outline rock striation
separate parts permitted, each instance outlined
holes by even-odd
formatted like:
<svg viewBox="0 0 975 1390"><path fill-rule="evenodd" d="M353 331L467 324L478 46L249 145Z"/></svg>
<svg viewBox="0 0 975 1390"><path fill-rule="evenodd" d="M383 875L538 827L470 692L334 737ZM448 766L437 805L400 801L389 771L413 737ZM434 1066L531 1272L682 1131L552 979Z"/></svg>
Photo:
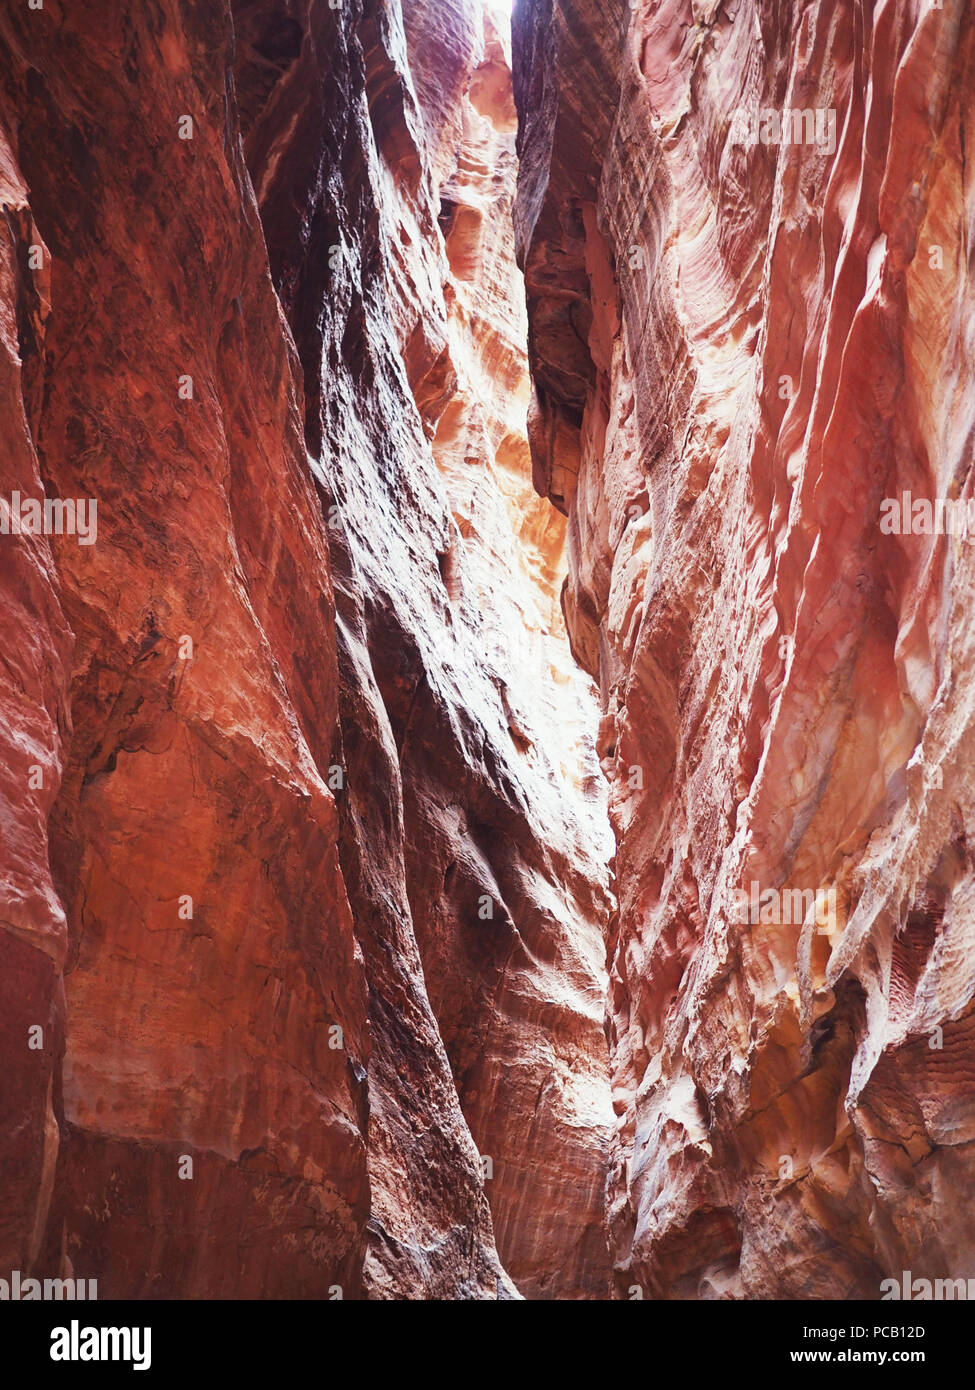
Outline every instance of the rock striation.
<svg viewBox="0 0 975 1390"><path fill-rule="evenodd" d="M971 250L975 199L964 153L972 144L975 38L967 5L700 0L519 0L513 21L521 170L515 216L528 300L533 398L530 427L535 483L568 518L570 574L564 606L574 654L601 687L600 741L617 844L608 1008L616 1124L607 1206L617 1295L663 1298L877 1298L886 1277L969 1278L975 1271L975 958L972 861L975 553L969 537L937 520L972 497Z"/></svg>
<svg viewBox="0 0 975 1390"><path fill-rule="evenodd" d="M524 317L509 218L517 168L508 38L474 0L260 0L73 6L8 7L0 21L0 385L3 395L0 495L96 502L98 534L0 534L0 1044L3 1050L0 1267L98 1279L99 1297L416 1298L605 1297L610 1282L602 1198L612 1120L603 1017L609 850L590 681L572 662L559 605L566 525L530 488Z"/></svg>

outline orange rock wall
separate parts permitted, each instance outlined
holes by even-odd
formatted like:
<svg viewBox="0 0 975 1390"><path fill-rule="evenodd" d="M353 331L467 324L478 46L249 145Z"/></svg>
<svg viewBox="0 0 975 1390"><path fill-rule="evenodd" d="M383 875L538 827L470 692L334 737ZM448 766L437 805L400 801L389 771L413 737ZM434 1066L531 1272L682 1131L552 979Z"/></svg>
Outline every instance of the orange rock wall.
<svg viewBox="0 0 975 1390"><path fill-rule="evenodd" d="M609 1280L601 1202L611 1118L603 1021L607 846L590 685L571 663L557 611L565 527L530 490L523 415L528 389L508 211L514 188L514 119L505 43L472 0L360 0L70 6L49 0L42 11L9 6L0 20L0 380L3 397L0 493L97 499L96 543L69 536L0 536L0 935L2 1088L0 1267L97 1278L100 1297L423 1297L602 1296Z"/></svg>

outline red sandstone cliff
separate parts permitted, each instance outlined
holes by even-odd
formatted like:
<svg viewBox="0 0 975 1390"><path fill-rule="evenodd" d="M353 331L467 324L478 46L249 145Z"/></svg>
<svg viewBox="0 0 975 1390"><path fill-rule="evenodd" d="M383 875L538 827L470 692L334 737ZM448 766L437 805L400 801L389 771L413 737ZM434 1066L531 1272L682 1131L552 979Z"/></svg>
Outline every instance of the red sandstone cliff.
<svg viewBox="0 0 975 1390"><path fill-rule="evenodd" d="M515 121L505 44L473 0L359 0L71 6L48 0L42 11L8 7L0 21L0 287L3 401L0 493L97 500L97 536L0 536L0 830L1 1266L98 1278L101 1297L249 1297L603 1297L609 1285L602 1196L611 1119L603 1020L607 848L589 683L572 665L557 608L565 526L531 490L524 420L528 389L510 219Z"/></svg>
<svg viewBox="0 0 975 1390"><path fill-rule="evenodd" d="M975 583L969 538L927 525L881 527L885 498L968 506L970 480L971 10L963 2L517 0L513 45L477 0L252 0L76 6L50 0L0 16L0 498L94 499L98 534L0 534L0 1269L97 1278L101 1297L590 1298L617 1297L877 1297L884 1276L968 1277L972 1270L975 1119L968 613ZM617 847L609 882L604 773Z"/></svg>
<svg viewBox="0 0 975 1390"><path fill-rule="evenodd" d="M968 1277L975 1254L975 954L970 836L975 720L972 702L974 549L967 538L920 533L884 535L879 522L884 498L963 499L972 496L971 251L975 202L965 149L972 149L975 55L971 8L961 0L842 3L520 0L513 22L521 168L516 220L527 285L534 394L531 430L536 483L569 518L570 576L564 606L576 656L601 683L601 753L610 783L619 906L612 937L609 1006L616 1129L608 1211L617 1290L623 1297L877 1297L884 1276ZM777 139L770 114L800 112L803 144ZM750 924L735 895L759 885L761 910Z"/></svg>

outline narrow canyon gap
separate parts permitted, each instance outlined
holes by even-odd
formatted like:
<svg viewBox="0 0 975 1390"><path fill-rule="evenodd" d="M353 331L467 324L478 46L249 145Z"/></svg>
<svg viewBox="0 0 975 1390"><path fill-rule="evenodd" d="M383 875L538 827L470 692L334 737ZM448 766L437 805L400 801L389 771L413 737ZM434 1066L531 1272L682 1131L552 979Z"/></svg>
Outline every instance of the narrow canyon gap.
<svg viewBox="0 0 975 1390"><path fill-rule="evenodd" d="M974 563L967 536L880 529L884 498L968 499L972 491L972 15L966 0L517 0L513 8L472 0L121 0L108 11L48 0L0 15L0 496L97 500L97 535L0 534L0 1269L98 1280L99 1297L381 1299L876 1297L884 1277L975 1275L975 904L970 852ZM799 140L753 134L768 112L811 116Z"/></svg>

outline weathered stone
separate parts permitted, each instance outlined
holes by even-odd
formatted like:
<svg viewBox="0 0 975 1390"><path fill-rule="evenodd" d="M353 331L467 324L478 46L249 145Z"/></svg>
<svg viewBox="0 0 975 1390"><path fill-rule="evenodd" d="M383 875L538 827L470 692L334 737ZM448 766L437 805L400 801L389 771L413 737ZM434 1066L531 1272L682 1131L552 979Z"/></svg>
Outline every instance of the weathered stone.
<svg viewBox="0 0 975 1390"><path fill-rule="evenodd" d="M579 661L599 679L603 706L600 749L610 780L619 909L611 937L610 1034L617 1128L608 1205L617 1289L659 1297L878 1297L884 1276L968 1277L975 1251L973 1127L972 782L975 550L957 535L883 535L879 522L884 497L964 497L971 485L971 191L964 164L972 136L973 33L963 5L707 3L538 0L515 8L515 88L521 121L517 231L531 318L534 478L569 521L567 624ZM836 914L795 919L784 893L836 889ZM737 921L735 893L774 889L756 923Z"/></svg>
<svg viewBox="0 0 975 1390"><path fill-rule="evenodd" d="M506 45L475 3L241 0L239 4L8 7L0 21L0 384L4 441L0 493L97 500L98 537L0 535L0 856L0 1040L5 1068L0 1266L97 1280L100 1297L477 1298L604 1295L609 1284L602 1199L611 1116L603 1019L607 857L604 792L591 743L593 695L570 659L558 606L565 524L529 488L523 315L513 259L514 119Z"/></svg>

